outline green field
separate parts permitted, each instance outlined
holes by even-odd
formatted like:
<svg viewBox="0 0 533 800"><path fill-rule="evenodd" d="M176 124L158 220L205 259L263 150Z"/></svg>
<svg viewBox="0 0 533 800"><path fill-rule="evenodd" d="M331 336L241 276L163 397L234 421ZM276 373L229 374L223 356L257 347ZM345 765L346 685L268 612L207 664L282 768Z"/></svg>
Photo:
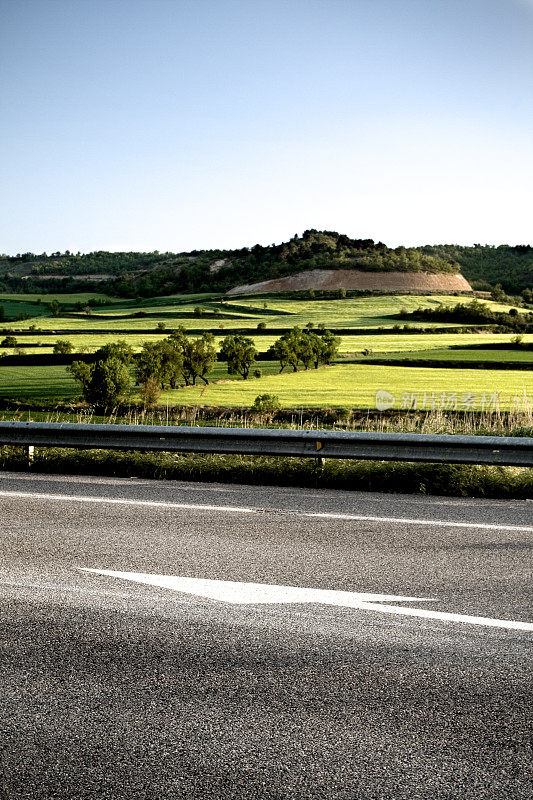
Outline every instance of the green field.
<svg viewBox="0 0 533 800"><path fill-rule="evenodd" d="M79 302L86 303L90 300L97 300L103 302L121 302L117 298L113 298L108 295L94 292L81 293L73 293L29 294L0 293L0 305L7 301L26 302L35 302L40 301L44 304L50 303L53 300L65 304L73 304Z"/></svg>
<svg viewBox="0 0 533 800"><path fill-rule="evenodd" d="M454 405L453 397L442 398L442 393L457 394L457 408L464 408L465 392L478 394L472 407L478 408L489 403L488 396L482 404L482 395L500 394L496 406L503 410L530 407L533 403L533 376L523 371L498 371L439 369L407 367L387 367L361 364L357 365L340 365L295 373L274 374L257 380L212 384L207 387L194 387L162 394L161 402L247 407L251 405L258 394L268 393L277 395L283 408L311 407L376 408L376 391L385 390L395 394L394 408L402 408L407 401L403 394L417 394L420 408L425 393L425 406L449 407Z"/></svg>
<svg viewBox="0 0 533 800"><path fill-rule="evenodd" d="M392 327L405 324L416 327L457 327L457 323L438 323L434 322L414 323L410 319L390 318L405 309L408 313L419 306L430 307L440 304L453 305L465 299L448 295L435 296L389 296L350 298L329 301L317 300L298 301L278 299L258 300L259 299L212 301L204 302L203 306L209 313L218 308L223 315L234 313L234 319L217 319L212 316L194 317L194 309L201 298L188 296L177 296L173 298L158 298L134 304L134 301L115 302L109 306L95 309L93 315L81 317L49 316L47 311L45 315L5 325L18 330L28 330L31 326L48 331L78 330L83 331L105 328L110 331L116 331L155 328L157 324L157 314L165 314L164 321L168 328L182 325L186 328L208 329L245 328L252 330L262 321L269 328L289 328L298 325L303 327L309 322L335 328ZM64 302L86 302L89 297L98 297L98 295L73 295L62 295ZM109 315L122 314L126 317L137 310L154 316L118 319L108 319ZM488 302L489 306L495 310L508 310L509 306ZM31 295L17 296L30 300Z"/></svg>
<svg viewBox="0 0 533 800"><path fill-rule="evenodd" d="M379 354L379 358L390 359L396 361L400 359L407 362L414 360L445 361L453 363L462 362L473 362L487 364L489 369L491 362L498 362L528 364L533 370L533 351L513 349L506 350L460 349L456 350L443 348L428 350L419 350L404 352L387 352Z"/></svg>
<svg viewBox="0 0 533 800"><path fill-rule="evenodd" d="M395 394L394 407L438 401L444 407L463 408L467 391L477 397L467 402L468 407L482 408L496 392L500 398L490 401L503 410L530 403L533 390L531 374L525 370L512 370L453 368L454 363L502 362L526 364L533 361L531 350L449 349L456 345L511 344L513 334L465 333L406 333L391 330L375 335L342 335L340 358L362 358L361 362L308 371L279 373L278 362L257 362L264 377L243 382L227 375L226 365L219 362L210 377L212 384L163 393L160 403L249 407L259 393L272 393L278 396L283 407L313 407L374 408L376 391L386 390ZM122 301L95 294L46 295L45 302L55 297L65 303L85 302L92 297L108 301L113 304L97 308L90 317L41 317L4 326L21 331L17 343L27 353L49 354L58 339L71 339L76 352L90 352L121 337L137 351L145 341L156 341L168 335L170 329L178 325L197 330L214 329L218 346L227 328L247 328L259 352L265 352L280 334L268 333L269 328L287 329L310 322L332 328L392 327L403 322L389 316L422 305L452 304L465 301L461 296L377 296L327 300L292 300L281 298L222 298L211 295L178 295L139 301ZM33 399L51 401L78 398L80 389L62 366L1 366L1 355L14 353L13 349L0 348L0 397L24 400ZM156 328L158 318L109 319L108 314L130 314L136 311L177 315L165 319L166 330L146 334L139 331ZM235 320L193 316L194 308L200 304L210 313L218 307L222 314L235 313ZM365 364L364 359L373 357L405 360L405 367ZM448 368L411 367L408 362L415 359L451 363ZM14 297L22 303L38 299L37 295L3 295L0 301L13 302ZM266 336L255 333L259 321L266 324ZM507 310L507 306L489 302L494 310ZM523 341L533 343L533 334L528 334ZM30 331L32 325L47 332ZM107 333L93 333L104 328ZM125 329L139 333L122 333Z"/></svg>
<svg viewBox="0 0 533 800"><path fill-rule="evenodd" d="M460 358L455 351L445 349L455 345L475 345L499 343L506 344L511 342L513 334L443 334L388 334L370 335L341 335L340 356L359 355L366 350L372 350L374 355L386 353L395 354L405 352L407 356L424 350L424 359L428 352L444 351L450 360ZM125 341L136 350L140 349L144 341L156 341L168 336L168 330L159 333L139 334L124 334L119 331L106 334L76 333L72 334L62 334L58 331L53 334L42 334L38 333L23 335L18 338L18 345L28 353L50 353L57 340L68 340L72 342L76 352L94 351L105 344L115 341L119 338ZM256 335L250 330L257 352L266 352L278 337L274 335ZM2 353L13 354L14 348L0 348L0 358ZM533 343L533 334L525 334L523 341ZM218 345L224 336L222 332L215 336ZM533 359L532 352L526 353L524 359ZM31 343L47 346L31 348ZM521 352L516 359L523 360Z"/></svg>
<svg viewBox="0 0 533 800"><path fill-rule="evenodd" d="M162 393L160 402L172 404L211 405L249 407L258 394L268 393L277 395L283 408L313 408L326 407L349 408L376 408L376 391L384 390L395 394L393 408L429 407L486 410L490 407L496 410L529 409L533 404L533 375L523 371L506 370L498 371L444 368L440 369L356 364L340 365L313 370L278 374L276 364L267 362L260 364L265 377L244 381L229 379L223 364L218 364L210 385L182 388ZM64 367L0 367L0 397L35 399L73 399L79 395L79 389Z"/></svg>

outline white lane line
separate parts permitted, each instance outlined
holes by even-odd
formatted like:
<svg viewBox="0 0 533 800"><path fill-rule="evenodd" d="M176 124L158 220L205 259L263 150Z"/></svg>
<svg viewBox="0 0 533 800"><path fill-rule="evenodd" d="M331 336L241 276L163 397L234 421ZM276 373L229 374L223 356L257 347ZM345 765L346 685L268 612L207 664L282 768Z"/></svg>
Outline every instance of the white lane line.
<svg viewBox="0 0 533 800"><path fill-rule="evenodd" d="M533 526L523 526L468 522L459 522L418 518L401 518L382 516L373 516L346 514L331 512L308 512L286 509L261 509L246 507L177 503L158 501L149 501L120 498L97 497L39 493L0 491L0 497L15 497L44 500L53 500L79 502L167 508L186 510L198 510L245 513L256 514L264 512L310 518L320 518L337 520L356 521L385 522L402 524L447 527L469 528L506 531L524 531L533 533Z"/></svg>
<svg viewBox="0 0 533 800"><path fill-rule="evenodd" d="M431 526L437 526L467 528L477 528L493 530L518 531L524 531L533 532L533 526L518 526L486 523L464 522L459 522L439 520L402 518L390 517L369 516L345 514L339 514L327 512L320 513L316 512L305 512L301 515L308 517L325 518L345 520L364 521L373 521L397 523L410 524L421 524Z"/></svg>
<svg viewBox="0 0 533 800"><path fill-rule="evenodd" d="M505 620L385 604L384 601L416 602L435 602L431 598L330 590L207 579L202 579L177 576L93 569L94 568L77 568L82 571L104 576L150 585L233 604L269 604L314 603L445 621L528 631L533 631L533 623L510 620Z"/></svg>
<svg viewBox="0 0 533 800"><path fill-rule="evenodd" d="M0 496L7 497L15 497L44 500L53 500L92 503L125 505L149 507L171 508L185 510L197 510L231 512L248 513L257 513L255 509L242 507L220 506L196 504L188 504L167 502L134 500L129 499L100 497L47 494L0 491Z"/></svg>

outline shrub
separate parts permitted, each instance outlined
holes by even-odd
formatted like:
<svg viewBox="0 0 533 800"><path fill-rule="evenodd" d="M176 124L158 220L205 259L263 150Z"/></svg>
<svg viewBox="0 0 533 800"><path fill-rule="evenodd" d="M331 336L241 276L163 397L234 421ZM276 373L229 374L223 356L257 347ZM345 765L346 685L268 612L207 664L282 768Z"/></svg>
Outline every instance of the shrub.
<svg viewBox="0 0 533 800"><path fill-rule="evenodd" d="M57 340L55 344L53 349L53 353L58 354L69 354L74 351L74 347L71 341L67 340Z"/></svg>
<svg viewBox="0 0 533 800"><path fill-rule="evenodd" d="M274 412L279 410L281 406L278 396L276 395L266 393L256 397L252 406L251 405L251 410L255 412Z"/></svg>

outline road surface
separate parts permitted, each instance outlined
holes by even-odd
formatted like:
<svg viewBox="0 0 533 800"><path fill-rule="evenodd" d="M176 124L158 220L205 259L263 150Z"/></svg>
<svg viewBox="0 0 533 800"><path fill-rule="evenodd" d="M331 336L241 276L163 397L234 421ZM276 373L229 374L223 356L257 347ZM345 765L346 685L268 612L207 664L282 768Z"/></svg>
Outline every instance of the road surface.
<svg viewBox="0 0 533 800"><path fill-rule="evenodd" d="M1 766L0 798L11 800L230 798L383 800L531 798L530 706L531 697L530 549L533 531L533 502L494 501L117 479L2 473L0 477Z"/></svg>

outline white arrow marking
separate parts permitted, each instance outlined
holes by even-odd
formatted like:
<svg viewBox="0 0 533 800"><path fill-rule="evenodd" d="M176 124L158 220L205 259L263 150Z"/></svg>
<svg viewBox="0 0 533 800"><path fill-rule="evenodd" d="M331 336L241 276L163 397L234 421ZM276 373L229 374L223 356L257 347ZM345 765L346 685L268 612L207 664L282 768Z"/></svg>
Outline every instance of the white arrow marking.
<svg viewBox="0 0 533 800"><path fill-rule="evenodd" d="M316 603L431 619L521 630L533 631L533 623L496 619L393 605L382 604L387 601L414 602L435 602L430 598L420 598L416 597L317 589L298 587L215 580L152 574L81 568L83 571L155 586L233 604L251 604Z"/></svg>

